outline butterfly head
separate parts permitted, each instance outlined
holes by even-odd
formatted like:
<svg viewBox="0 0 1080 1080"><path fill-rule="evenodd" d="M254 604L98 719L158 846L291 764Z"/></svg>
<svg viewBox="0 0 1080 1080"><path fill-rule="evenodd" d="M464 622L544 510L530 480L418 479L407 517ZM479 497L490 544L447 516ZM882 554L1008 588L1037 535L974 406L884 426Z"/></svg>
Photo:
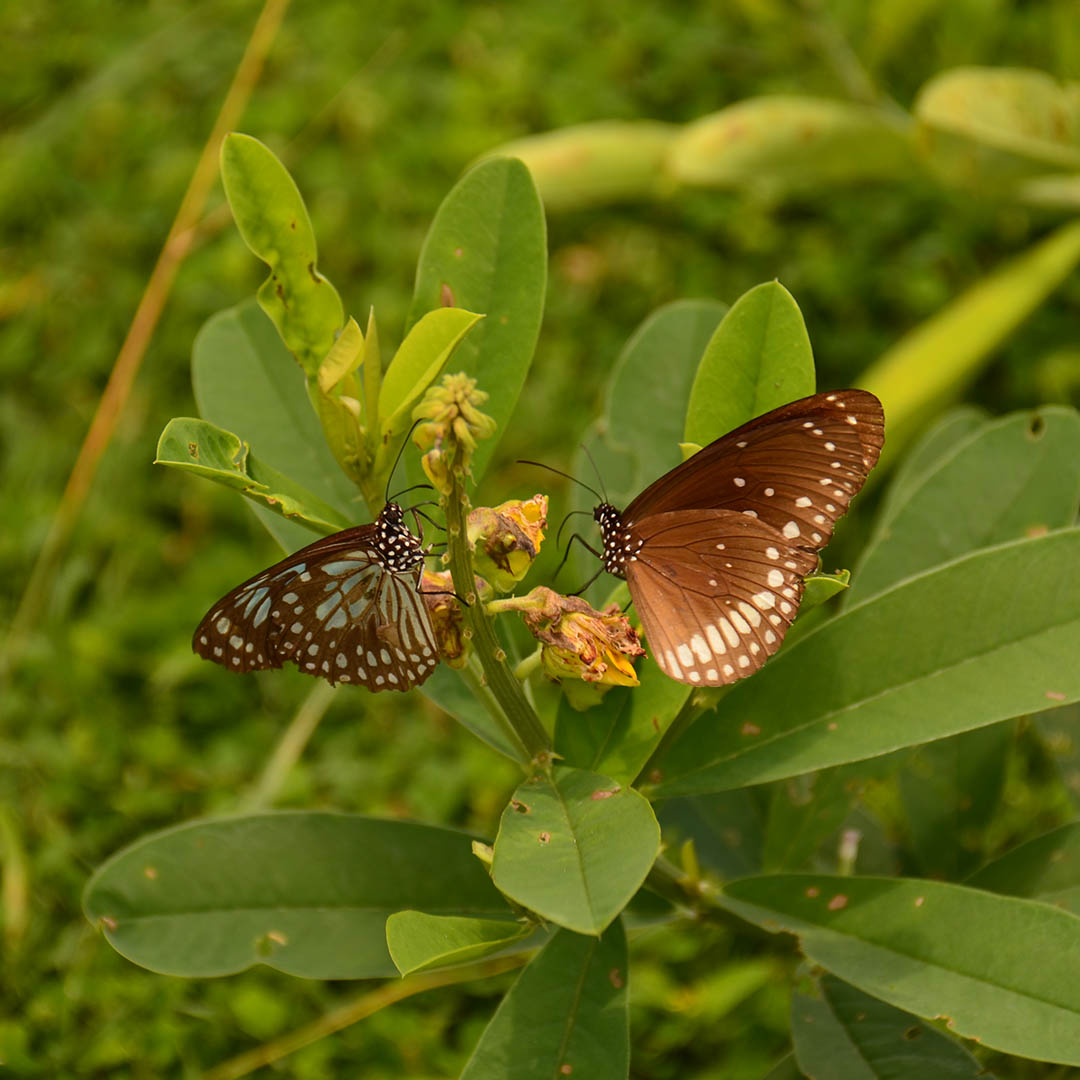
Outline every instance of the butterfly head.
<svg viewBox="0 0 1080 1080"><path fill-rule="evenodd" d="M643 541L635 536L632 528L624 524L621 512L605 501L594 508L594 518L600 526L603 547L604 569L609 573L620 578L624 577L627 563L635 560Z"/></svg>
<svg viewBox="0 0 1080 1080"><path fill-rule="evenodd" d="M381 561L387 570L394 573L404 573L423 565L423 551L421 541L408 530L404 523L404 511L400 504L393 502L387 502L376 520L376 548Z"/></svg>

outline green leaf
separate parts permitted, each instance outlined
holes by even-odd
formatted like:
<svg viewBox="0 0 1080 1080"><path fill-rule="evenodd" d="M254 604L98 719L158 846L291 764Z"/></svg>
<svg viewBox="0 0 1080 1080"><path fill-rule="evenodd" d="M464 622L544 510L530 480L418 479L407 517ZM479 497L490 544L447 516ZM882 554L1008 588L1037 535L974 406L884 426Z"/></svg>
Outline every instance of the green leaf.
<svg viewBox="0 0 1080 1080"><path fill-rule="evenodd" d="M760 871L763 844L761 811L750 789L738 789L704 796L666 800L660 807L658 815L667 849L673 849L686 840L693 841L695 854L701 867L724 880L745 876Z"/></svg>
<svg viewBox="0 0 1080 1080"><path fill-rule="evenodd" d="M845 569L832 573L816 573L809 576L805 579L805 588L800 607L800 616L804 615L811 610L822 605L835 596L843 592L850 587L851 573Z"/></svg>
<svg viewBox="0 0 1080 1080"><path fill-rule="evenodd" d="M983 426L959 442L916 482L909 482L905 503L895 508L884 528L879 528L859 563L847 602L854 603L881 592L898 581L976 549L1072 525L1080 498L1080 417L1072 408L1048 407L1032 412L1019 413Z"/></svg>
<svg viewBox="0 0 1080 1080"><path fill-rule="evenodd" d="M405 975L420 971L472 962L502 950L533 933L534 927L508 917L498 920L448 916L438 916L410 910L392 914L386 921L386 939L390 955L401 974Z"/></svg>
<svg viewBox="0 0 1080 1080"><path fill-rule="evenodd" d="M308 374L314 376L345 320L341 299L332 285L316 269L316 243L311 223L297 186L279 159L263 144L252 137L234 132L224 138L221 151L222 177L226 195L240 231L249 248L270 267L271 275L258 291L259 304L277 327L282 339Z"/></svg>
<svg viewBox="0 0 1080 1080"><path fill-rule="evenodd" d="M862 375L857 384L880 397L885 411L887 436L882 461L889 460L910 443L930 416L957 396L990 358L995 348L1071 273L1080 257L1080 220L1065 225L973 286L932 317L909 332ZM883 475L880 465L870 477Z"/></svg>
<svg viewBox="0 0 1080 1080"><path fill-rule="evenodd" d="M97 870L86 887L83 904L87 918L101 926L113 947L133 962L162 973L193 977L229 974L262 963L287 973L313 978L371 978L397 974L386 947L386 917L402 909L421 908L430 913L497 918L508 911L480 862L471 853L470 836L448 829L343 814L283 812L193 822L144 838L117 854Z"/></svg>
<svg viewBox="0 0 1080 1080"><path fill-rule="evenodd" d="M800 1070L793 1054L789 1053L776 1064L762 1080L805 1080L804 1074Z"/></svg>
<svg viewBox="0 0 1080 1080"><path fill-rule="evenodd" d="M350 317L337 339L318 368L317 379L318 388L324 394L329 394L342 383L345 378L360 368L364 361L365 344L362 332L355 319Z"/></svg>
<svg viewBox="0 0 1080 1080"><path fill-rule="evenodd" d="M1063 86L1045 72L1018 68L963 67L937 74L920 91L914 106L915 115L923 129L923 145L961 182L1009 181L1053 168L1080 170L1080 103L1075 84Z"/></svg>
<svg viewBox="0 0 1080 1080"><path fill-rule="evenodd" d="M968 879L967 884L977 889L1038 900L1080 916L1080 823L1071 822L1019 846L986 865Z"/></svg>
<svg viewBox="0 0 1080 1080"><path fill-rule="evenodd" d="M192 378L196 401L202 418L221 428L239 433L261 462L296 481L352 523L368 519L357 497L357 491L339 467L327 445L309 399L304 378L271 323L252 300L212 316L195 337L192 359ZM288 552L312 541L311 532L268 511L259 511L260 519Z"/></svg>
<svg viewBox="0 0 1080 1080"><path fill-rule="evenodd" d="M235 435L203 420L188 418L173 418L163 431L158 444L155 463L188 471L239 491L258 505L266 506L283 517L301 522L316 532L330 534L348 527L350 522L332 507L250 454L248 445Z"/></svg>
<svg viewBox="0 0 1080 1080"><path fill-rule="evenodd" d="M981 1063L953 1039L913 1015L885 1003L832 976L825 975L813 981L814 994L794 993L791 1010L793 1040L799 1065L810 1076L827 1077L831 1080L895 1080L904 1076L921 1080L994 1080Z"/></svg>
<svg viewBox="0 0 1080 1080"><path fill-rule="evenodd" d="M657 763L664 778L654 789L657 795L696 794L773 780L868 757L1080 699L1080 579L1080 530L1073 529L980 551L909 579L827 622L775 658L759 674L732 687L716 712L698 719Z"/></svg>
<svg viewBox="0 0 1080 1080"><path fill-rule="evenodd" d="M1003 1052L1046 1061L1080 1065L1080 984L1074 975L1080 959L1080 919L1047 905L932 881L786 874L745 879L725 886L719 901L735 914L771 932L786 931L797 935L806 958L875 997L927 1019L946 1018L951 1031Z"/></svg>
<svg viewBox="0 0 1080 1080"><path fill-rule="evenodd" d="M881 501L875 528L882 531L898 510L902 508L915 490L922 485L924 479L954 447L988 422L985 410L971 405L961 405L949 411L920 438L894 469L891 482Z"/></svg>
<svg viewBox="0 0 1080 1080"><path fill-rule="evenodd" d="M499 147L493 154L520 159L528 167L548 211L565 211L657 196L671 183L664 170L664 157L679 128L675 125L646 120L630 121L602 121L572 126L516 140Z"/></svg>
<svg viewBox="0 0 1080 1080"><path fill-rule="evenodd" d="M490 394L483 410L496 420L500 433L506 429L532 360L542 318L547 277L546 230L542 206L529 172L519 160L503 158L484 161L468 172L449 193L438 210L420 254L414 294L408 322L411 328L428 312L447 305L482 313L488 316L463 343L455 358L456 367L477 380L478 388ZM497 438L482 441L472 461L472 474L478 482L497 443Z"/></svg>
<svg viewBox="0 0 1080 1080"><path fill-rule="evenodd" d="M537 775L518 788L502 816L494 848L493 880L500 891L549 922L586 934L599 934L612 922L644 881L659 851L660 830L648 801L634 789L620 785L610 778L580 769L555 768L551 778Z"/></svg>
<svg viewBox="0 0 1080 1080"><path fill-rule="evenodd" d="M574 710L564 700L560 705L556 728L555 749L567 763L599 772L623 784L632 783L658 745L660 740L689 696L691 688L668 678L650 659L638 663L639 687L614 688L605 695L601 704L582 713Z"/></svg>
<svg viewBox="0 0 1080 1080"><path fill-rule="evenodd" d="M778 95L745 100L689 124L672 144L668 157L668 169L682 183L712 187L746 189L759 198L781 198L793 192L814 191L874 179L892 180L911 173L915 162L907 127L883 111L835 100L789 95Z"/></svg>
<svg viewBox="0 0 1080 1080"><path fill-rule="evenodd" d="M617 359L610 375L603 415L586 444L603 478L607 496L617 506L624 506L659 475L680 464L686 403L702 353L727 309L721 302L696 300L673 302L654 311L634 332ZM578 476L592 475L592 467L585 452L575 454L572 472ZM570 496L574 510L591 509L595 500L575 487ZM577 560L577 573L584 574L584 560Z"/></svg>
<svg viewBox="0 0 1080 1080"><path fill-rule="evenodd" d="M383 376L378 402L379 428L381 435L379 445L379 464L387 468L392 464L402 437L410 426L412 408L427 388L436 378L465 337L483 316L451 307L445 307L427 313L412 327Z"/></svg>
<svg viewBox="0 0 1080 1080"><path fill-rule="evenodd" d="M559 931L526 967L500 1005L464 1069L461 1080L548 1080L564 1076L581 1077L590 1080L627 1080L629 1065L628 972L625 934L620 921L614 923L600 939Z"/></svg>
<svg viewBox="0 0 1080 1080"><path fill-rule="evenodd" d="M708 343L696 374L687 406L683 440L704 446L755 417L794 400L815 393L815 376L812 351L802 316L792 295L777 281L757 285L739 298L728 312Z"/></svg>
<svg viewBox="0 0 1080 1080"><path fill-rule="evenodd" d="M907 756L898 774L899 789L919 872L924 876L956 880L965 876L982 861L988 839L987 828L998 810L1004 789L1009 754L1015 737L1015 724L1003 723L971 731L923 746Z"/></svg>

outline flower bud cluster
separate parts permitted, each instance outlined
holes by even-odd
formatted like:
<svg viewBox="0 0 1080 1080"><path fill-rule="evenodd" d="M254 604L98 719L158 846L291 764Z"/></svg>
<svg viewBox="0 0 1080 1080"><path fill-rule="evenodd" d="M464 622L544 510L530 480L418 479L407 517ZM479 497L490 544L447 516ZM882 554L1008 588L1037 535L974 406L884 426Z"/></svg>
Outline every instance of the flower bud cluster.
<svg viewBox="0 0 1080 1080"><path fill-rule="evenodd" d="M413 440L420 449L426 451L422 459L423 469L435 488L442 494L449 494L452 486L451 470L458 465L464 473L480 439L490 437L496 429L495 420L478 409L488 398L487 393L476 389L476 381L462 373L443 376L440 384L431 386L413 412L413 419L425 421L415 429Z"/></svg>

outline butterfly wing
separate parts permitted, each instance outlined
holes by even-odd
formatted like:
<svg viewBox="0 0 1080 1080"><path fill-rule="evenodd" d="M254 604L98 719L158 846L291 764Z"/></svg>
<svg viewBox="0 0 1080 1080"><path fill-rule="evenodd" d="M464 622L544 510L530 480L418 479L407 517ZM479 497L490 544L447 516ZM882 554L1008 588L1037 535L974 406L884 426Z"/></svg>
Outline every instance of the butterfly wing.
<svg viewBox="0 0 1080 1080"><path fill-rule="evenodd" d="M880 401L867 391L848 389L803 398L758 417L710 444L646 488L623 512L623 523L629 528L652 515L691 509L723 509L741 512L773 527L786 540L808 550L820 550L831 538L836 521L843 516L879 458L884 439L884 417Z"/></svg>
<svg viewBox="0 0 1080 1080"><path fill-rule="evenodd" d="M407 571L391 572L377 558L377 525L363 525L318 540L238 586L210 609L195 631L192 644L196 654L239 672L280 667L290 659L305 673L336 682L357 683L375 691L387 689L406 690L425 681L437 665L438 655L432 627L418 587L422 563Z"/></svg>
<svg viewBox="0 0 1080 1080"><path fill-rule="evenodd" d="M779 648L800 604L804 576L816 567L817 556L793 544L768 524L733 510L689 510L652 515L632 530L633 539L644 541L626 565L626 579L652 655L667 676L690 685L719 685L731 683L756 671Z"/></svg>

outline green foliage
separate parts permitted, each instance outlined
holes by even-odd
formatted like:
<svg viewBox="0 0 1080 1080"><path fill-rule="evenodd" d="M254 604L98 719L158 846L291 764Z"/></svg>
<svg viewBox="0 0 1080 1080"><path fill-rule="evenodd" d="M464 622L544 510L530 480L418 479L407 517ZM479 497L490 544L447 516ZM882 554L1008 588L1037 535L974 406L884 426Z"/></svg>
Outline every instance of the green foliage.
<svg viewBox="0 0 1080 1080"><path fill-rule="evenodd" d="M722 902L731 911L771 932L786 931L797 935L806 958L881 1000L926 1018L947 1017L952 1031L1008 1053L1070 1064L1080 1062L1079 992L1071 973L1077 945L1076 917L1045 904L933 881L778 874L734 881L725 887ZM1032 964L1032 942L1038 942L1039 964Z"/></svg>
<svg viewBox="0 0 1080 1080"><path fill-rule="evenodd" d="M535 776L517 789L503 814L495 842L492 875L495 885L509 898L546 920L583 934L601 934L618 915L643 882L660 850L660 831L648 802L635 790L593 772L559 766L550 777Z"/></svg>
<svg viewBox="0 0 1080 1080"><path fill-rule="evenodd" d="M1077 205L1072 92L1080 45L1069 2L1004 6L887 1L797 14L767 4L561 8L379 6L360 25L341 4L292 8L245 117L308 196L310 253L340 290L338 340L306 345L315 387L254 301L213 314L256 290L264 274L218 205L200 224L126 414L20 667L0 691L0 914L5 946L0 1056L15 1075L190 1076L309 1022L323 1022L358 992L347 984L292 980L262 963L227 980L163 979L134 967L82 923L76 900L90 868L140 835L178 821L236 811L311 688L289 671L236 680L190 657L190 630L215 595L331 525L366 520L382 485L358 486L386 360L413 321L444 304L455 251L442 248L411 316L409 293L425 227L465 163L529 132L552 132L525 146L551 217L547 316L536 364L528 368L543 305L542 220L534 197L511 202L490 288L515 279L521 321L488 356L501 395L499 439L483 446L490 501L537 488L537 474L510 463L519 455L565 465L586 429L616 504L678 461L690 384L722 312L752 285L779 277L801 303L824 385L850 385L882 355L894 481L861 498L827 565L856 567L850 616L886 594L862 579L857 558L869 534L884 582L995 541L979 504L958 521L936 485L969 496L943 462L992 416L1076 398L1074 227L1061 219ZM115 353L251 27L251 6L229 2L183 13L158 5L105 20L89 5L9 10L0 21L13 47L3 91L8 121L1 198L0 357L8 391L0 408L0 479L9 513L0 548L0 624L12 612ZM795 869L957 878L989 858L972 887L1071 907L1077 712L1070 706L870 760L658 805L670 867L651 882L697 915L634 939L634 1075L759 1080L788 1047L790 943L725 920L708 901L714 880ZM270 802L452 823L489 838L515 784L514 746L468 682L446 667L408 699L341 692ZM506 981L475 982L400 1004L286 1058L289 1075L388 1077L458 1075L467 1058L496 1076L528 1045L551 1076L563 1038L599 1031L621 1076L626 1074L625 985L606 1022L560 998L578 971L614 995L604 956L594 972L582 960L598 939L557 930L542 999L523 979L478 1047ZM640 690L613 689L596 708L575 714L537 681L530 694L567 764L631 784L696 731L742 725L740 698L707 701L646 666ZM320 501L314 530L261 510L276 545L222 489L148 467L156 436L173 414L199 415L220 430L221 473L248 486L234 468L245 444L250 490ZM784 122L705 160L725 187L680 187L663 162L675 140L781 104L790 116L829 112L802 154ZM491 890L492 917L418 916L460 933L430 939L432 963L464 958L488 921L517 933L516 910ZM894 1008L824 977L831 1015L858 1039L860 1013L888 1022ZM1054 485L1027 442L998 464L1034 478L1002 520ZM1059 1078L1065 1069L968 1047L1000 1078ZM610 380L621 342L653 310L651 351ZM825 603L789 635L792 658L838 621ZM284 208L262 165L247 177L250 210ZM461 342L453 366L492 331L492 301L453 301L487 317ZM942 403L965 388L976 404L918 441ZM927 993L924 1012L949 1014L924 966L914 965L908 984ZM293 273L306 252L271 233L269 245ZM1003 622L1024 577L985 609ZM1031 968L1043 958L1038 933L1019 930ZM187 352L200 324L194 367L198 409L189 397ZM671 301L698 311L698 321L666 322ZM549 536L534 581L559 559ZM878 657L905 656L922 627ZM852 132L885 153L851 154ZM791 1055L769 1077L801 1075ZM422 947L424 934L405 923L403 943ZM151 884L136 864L124 888ZM1054 682L1037 707L1062 704ZM893 514L906 538L884 541ZM512 662L521 643L503 626ZM919 521L936 541L914 544ZM167 456L184 462L186 437Z"/></svg>
<svg viewBox="0 0 1080 1080"><path fill-rule="evenodd" d="M511 1075L526 1080L545 1080L550 1076L576 1074L604 1080L627 1076L629 1064L627 941L621 923L616 921L598 940L560 930L531 962L504 999L462 1073L462 1080L494 1080Z"/></svg>
<svg viewBox="0 0 1080 1080"><path fill-rule="evenodd" d="M389 975L395 971L386 949L386 917L414 902L433 912L498 915L506 909L461 833L436 827L326 813L276 813L192 823L152 836L130 847L100 868L87 886L84 903L88 917L100 923L113 946L129 958L156 971L189 976L228 974L258 963L310 978L369 978Z"/></svg>
<svg viewBox="0 0 1080 1080"><path fill-rule="evenodd" d="M795 994L792 1000L792 1031L798 1063L809 1075L827 1075L838 1080L883 1080L888 1077L905 1076L947 1080L993 1080L993 1075L953 1039L914 1016L886 1004L831 976L825 975L813 980L809 988Z"/></svg>

